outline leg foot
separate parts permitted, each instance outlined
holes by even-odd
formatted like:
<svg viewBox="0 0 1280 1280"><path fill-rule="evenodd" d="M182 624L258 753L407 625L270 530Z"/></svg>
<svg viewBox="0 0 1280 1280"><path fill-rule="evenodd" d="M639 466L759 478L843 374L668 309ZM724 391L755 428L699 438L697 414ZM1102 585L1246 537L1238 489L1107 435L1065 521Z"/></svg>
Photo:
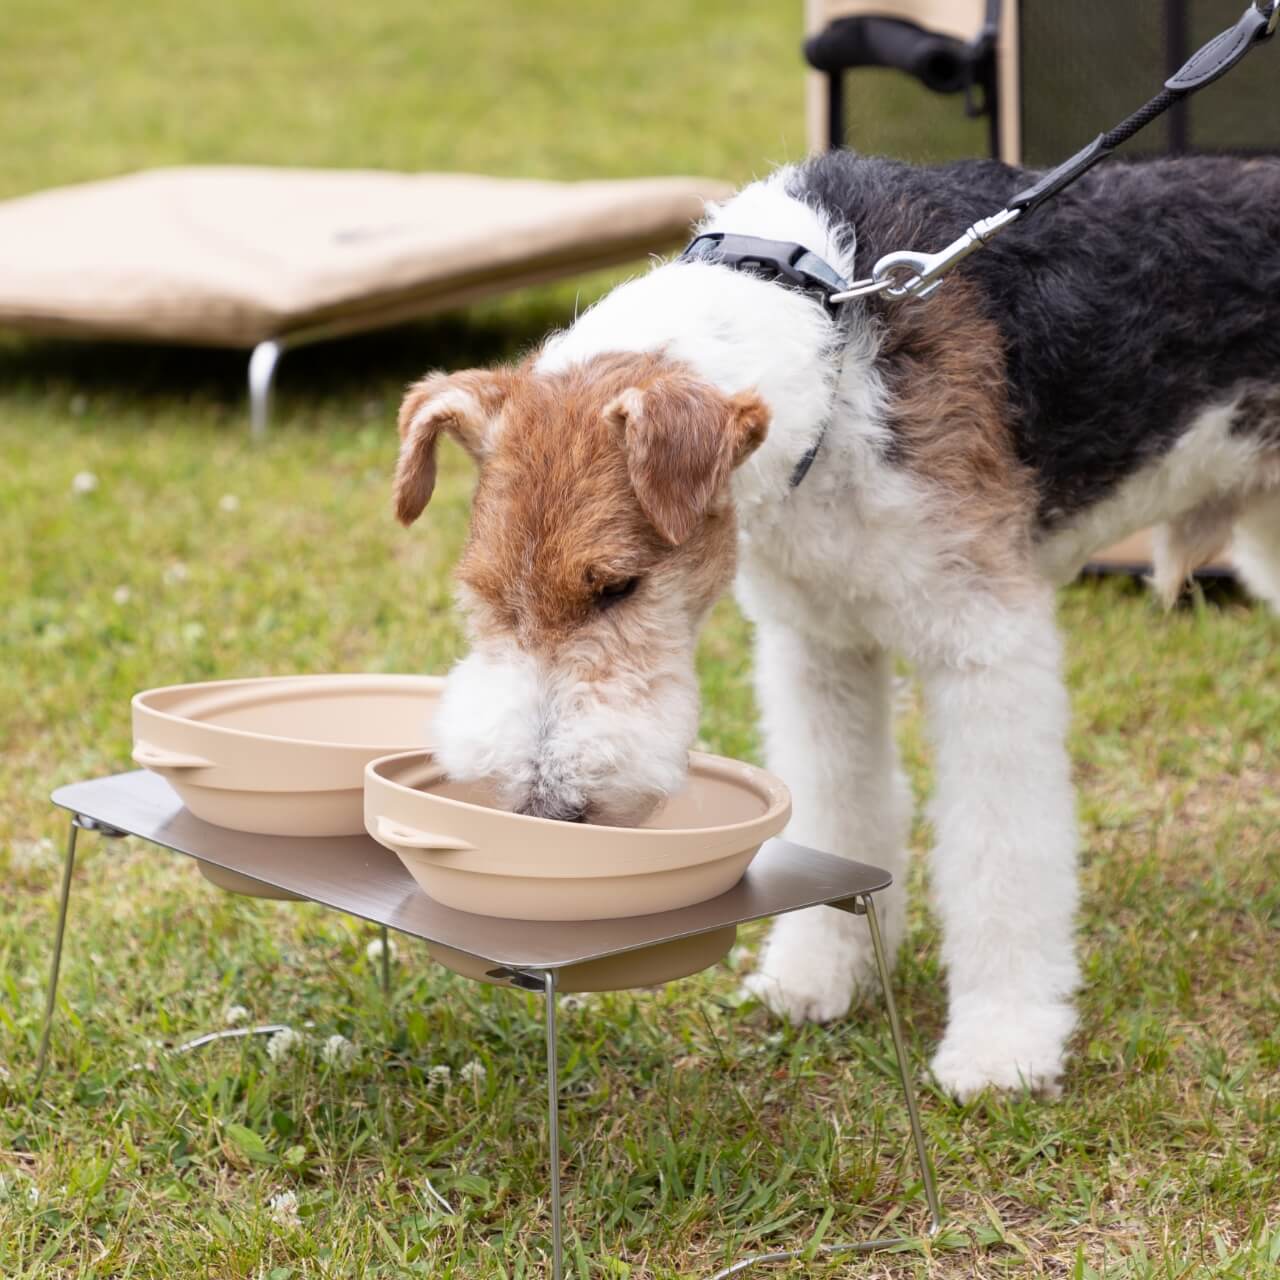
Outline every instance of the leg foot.
<svg viewBox="0 0 1280 1280"><path fill-rule="evenodd" d="M281 341L273 339L261 342L252 351L249 362L248 373L251 425L251 437L256 441L265 437L269 418L274 375L278 362L284 351L284 346Z"/></svg>
<svg viewBox="0 0 1280 1280"><path fill-rule="evenodd" d="M919 1115L909 1061L891 986L890 957L886 948L872 895L865 895L854 902L843 904L840 909L856 914L865 914L877 969L882 983L887 1013L915 1151L920 1166L922 1183L929 1212L928 1236L934 1236L941 1230L943 1219L934 1178L934 1172ZM817 1252L820 1257L867 1254L908 1244L912 1238L901 1236L883 1236L860 1241L821 1245ZM762 1264L797 1260L806 1257L807 1249L798 1249L750 1255L716 1273L709 1280L726 1280Z"/></svg>
<svg viewBox="0 0 1280 1280"><path fill-rule="evenodd" d="M63 945L79 826L74 814L70 823L62 879L59 909L48 985L44 1018L35 1071L35 1083L40 1083L46 1068L60 969L60 963Z"/></svg>
<svg viewBox="0 0 1280 1280"><path fill-rule="evenodd" d="M552 1280L563 1280L562 1214L561 1201L558 1097L559 1093L556 1012L557 979L554 969L543 972L548 1085L548 1119L552 1230Z"/></svg>

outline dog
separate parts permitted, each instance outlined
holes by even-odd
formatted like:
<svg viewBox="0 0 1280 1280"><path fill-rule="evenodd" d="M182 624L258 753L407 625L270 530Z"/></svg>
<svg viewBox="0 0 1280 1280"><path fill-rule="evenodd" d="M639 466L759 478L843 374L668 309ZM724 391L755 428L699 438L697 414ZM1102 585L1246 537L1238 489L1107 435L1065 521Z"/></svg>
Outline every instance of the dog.
<svg viewBox="0 0 1280 1280"><path fill-rule="evenodd" d="M681 784L700 716L694 642L710 607L731 585L755 629L755 669L768 763L793 789L791 839L888 868L895 879L881 912L890 949L904 936L904 855L912 810L893 735L893 657L908 659L922 683L936 763L931 871L949 995L948 1023L931 1065L938 1081L961 1100L989 1087L1057 1092L1074 1023L1077 836L1054 594L1097 550L1137 529L1158 524L1156 585L1167 600L1230 537L1243 578L1259 597L1280 608L1280 162L1189 158L1103 166L973 255L928 299L859 298L833 310L812 294L715 261L670 260L619 286L518 365L428 376L409 389L400 411L395 510L409 525L431 498L438 438L447 432L479 463L472 524L457 574L471 651L450 673L434 729L441 762L458 779L493 778L511 810L556 819L633 824ZM921 168L840 152L781 170L710 210L702 229L802 244L850 281L893 249L940 249L1035 178L994 161ZM777 919L748 987L776 1013L796 1023L839 1019L875 977L866 924L850 914L824 907Z"/></svg>

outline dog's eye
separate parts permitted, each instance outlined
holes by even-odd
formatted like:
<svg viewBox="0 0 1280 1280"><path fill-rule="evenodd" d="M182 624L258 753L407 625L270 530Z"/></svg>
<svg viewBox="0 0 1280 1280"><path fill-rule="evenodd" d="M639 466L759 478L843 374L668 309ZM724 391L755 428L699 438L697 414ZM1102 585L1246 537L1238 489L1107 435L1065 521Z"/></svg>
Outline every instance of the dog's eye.
<svg viewBox="0 0 1280 1280"><path fill-rule="evenodd" d="M634 593L640 582L638 575L630 578L616 581L605 585L598 590L595 597L595 604L598 609L608 609Z"/></svg>

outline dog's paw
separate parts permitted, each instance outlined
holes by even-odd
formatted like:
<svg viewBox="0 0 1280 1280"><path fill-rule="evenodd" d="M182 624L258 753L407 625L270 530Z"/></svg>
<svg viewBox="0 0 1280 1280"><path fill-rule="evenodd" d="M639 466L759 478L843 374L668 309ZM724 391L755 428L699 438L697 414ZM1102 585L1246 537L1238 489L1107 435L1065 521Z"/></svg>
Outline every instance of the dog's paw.
<svg viewBox="0 0 1280 1280"><path fill-rule="evenodd" d="M744 980L743 991L758 999L776 1015L797 1027L807 1022L826 1023L843 1017L859 994L875 981L875 965L865 921L849 914L826 908L817 908L781 917L775 924L757 970Z"/></svg>
<svg viewBox="0 0 1280 1280"><path fill-rule="evenodd" d="M809 1022L822 1023L837 1020L847 1012L853 999L854 989L852 982L839 982L816 975L793 974L779 975L762 969L748 976L742 984L744 992L760 1001L776 1016L797 1027Z"/></svg>
<svg viewBox="0 0 1280 1280"><path fill-rule="evenodd" d="M1060 1096L1064 1062L1064 1045L1072 1023L1071 1010L1059 1008L1033 1018L1020 1017L1014 1012L1002 1018L951 1024L931 1063L932 1070L940 1086L962 1103L989 1089L1012 1092L1026 1091L1047 1099Z"/></svg>

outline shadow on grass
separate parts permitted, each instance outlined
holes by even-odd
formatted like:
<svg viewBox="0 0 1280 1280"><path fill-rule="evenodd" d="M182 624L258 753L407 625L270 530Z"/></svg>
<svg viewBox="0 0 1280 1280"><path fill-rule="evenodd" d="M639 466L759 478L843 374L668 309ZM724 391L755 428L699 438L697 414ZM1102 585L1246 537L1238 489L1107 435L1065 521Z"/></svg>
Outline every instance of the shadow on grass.
<svg viewBox="0 0 1280 1280"><path fill-rule="evenodd" d="M1178 612L1193 611L1201 604L1220 608L1251 604L1251 598L1236 575L1227 569L1206 568L1196 571L1191 582L1180 592L1174 607ZM1154 599L1147 578L1150 571L1145 565L1121 568L1089 565L1085 568L1072 586L1073 590L1091 590L1098 594L1109 592L1116 599Z"/></svg>
<svg viewBox="0 0 1280 1280"><path fill-rule="evenodd" d="M547 332L571 322L574 301L561 292L553 295L538 294L374 333L319 343L286 352L275 375L276 420L283 421L297 414L309 417L327 402L358 400L363 394L384 392L388 385L406 383L433 368L458 368L516 359L542 339ZM149 414L203 403L233 416L247 416L247 351L170 345L26 338L0 335L0 383L4 396L38 409L44 402L61 410L78 396L109 399L115 407ZM112 414L100 420L111 426Z"/></svg>

